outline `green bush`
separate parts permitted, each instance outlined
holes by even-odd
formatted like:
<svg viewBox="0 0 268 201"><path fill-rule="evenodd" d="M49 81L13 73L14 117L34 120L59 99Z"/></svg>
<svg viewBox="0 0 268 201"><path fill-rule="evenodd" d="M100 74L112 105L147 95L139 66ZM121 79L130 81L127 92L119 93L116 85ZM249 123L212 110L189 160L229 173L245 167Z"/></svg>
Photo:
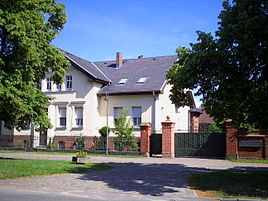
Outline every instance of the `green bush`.
<svg viewBox="0 0 268 201"><path fill-rule="evenodd" d="M107 126L104 126L100 128L99 131L100 134L102 138L106 138L107 134ZM108 126L108 137L109 135L109 134L111 130Z"/></svg>
<svg viewBox="0 0 268 201"><path fill-rule="evenodd" d="M47 148L52 149L52 150L57 148L57 146L54 138L50 138L49 141L48 146L47 144Z"/></svg>
<svg viewBox="0 0 268 201"><path fill-rule="evenodd" d="M133 133L134 129L134 125L133 127L131 120L128 117L128 110L124 109L123 108L121 115L114 121L115 129L114 131L117 136L114 140L115 149L121 151L138 151L139 148L137 142L135 141L135 137Z"/></svg>

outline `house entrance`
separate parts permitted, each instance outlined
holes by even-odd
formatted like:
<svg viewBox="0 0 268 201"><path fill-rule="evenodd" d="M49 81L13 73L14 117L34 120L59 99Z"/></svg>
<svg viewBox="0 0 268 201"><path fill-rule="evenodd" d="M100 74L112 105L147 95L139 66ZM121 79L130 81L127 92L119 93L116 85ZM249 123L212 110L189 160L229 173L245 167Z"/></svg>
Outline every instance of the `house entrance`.
<svg viewBox="0 0 268 201"><path fill-rule="evenodd" d="M224 158L226 154L226 142L225 133L175 133L175 157L191 156L206 157Z"/></svg>
<svg viewBox="0 0 268 201"><path fill-rule="evenodd" d="M161 155L162 153L162 134L151 134L150 139L150 156L157 155Z"/></svg>

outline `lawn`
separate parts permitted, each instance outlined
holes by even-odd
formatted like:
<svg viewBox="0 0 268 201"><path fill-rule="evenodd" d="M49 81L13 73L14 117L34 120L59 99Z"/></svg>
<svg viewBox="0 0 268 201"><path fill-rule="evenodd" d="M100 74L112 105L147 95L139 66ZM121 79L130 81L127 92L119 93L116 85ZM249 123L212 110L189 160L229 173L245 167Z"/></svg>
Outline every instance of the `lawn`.
<svg viewBox="0 0 268 201"><path fill-rule="evenodd" d="M239 198L262 199L268 199L268 171L221 171L217 172L212 172L203 174L193 175L190 181L191 186L193 189L205 192L219 196L225 198Z"/></svg>
<svg viewBox="0 0 268 201"><path fill-rule="evenodd" d="M268 160L260 160L246 159L228 159L232 162L245 163L259 163L268 164Z"/></svg>
<svg viewBox="0 0 268 201"><path fill-rule="evenodd" d="M9 178L13 178L29 176L52 175L52 174L75 173L87 172L92 171L99 170L103 170L113 168L110 166L108 166L104 164L98 163L76 164L73 163L69 161L55 160L47 160L25 159L18 159L0 158L0 179Z"/></svg>

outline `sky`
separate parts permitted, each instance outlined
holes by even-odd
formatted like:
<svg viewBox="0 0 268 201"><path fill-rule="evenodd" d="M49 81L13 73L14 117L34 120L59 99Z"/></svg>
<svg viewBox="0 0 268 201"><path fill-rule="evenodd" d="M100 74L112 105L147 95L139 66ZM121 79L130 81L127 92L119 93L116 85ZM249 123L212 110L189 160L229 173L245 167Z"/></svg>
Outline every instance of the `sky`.
<svg viewBox="0 0 268 201"><path fill-rule="evenodd" d="M146 57L150 57L170 55L175 55L177 46L189 47L189 43L195 43L197 38L196 31L199 30L213 33L217 30L218 24L218 16L222 8L222 0L74 0L58 0L66 5L67 21L62 31L57 35L52 44L75 55L87 60L92 61L114 60L117 52L121 52L124 59L136 58L140 55ZM196 99L197 105L200 106L200 101Z"/></svg>

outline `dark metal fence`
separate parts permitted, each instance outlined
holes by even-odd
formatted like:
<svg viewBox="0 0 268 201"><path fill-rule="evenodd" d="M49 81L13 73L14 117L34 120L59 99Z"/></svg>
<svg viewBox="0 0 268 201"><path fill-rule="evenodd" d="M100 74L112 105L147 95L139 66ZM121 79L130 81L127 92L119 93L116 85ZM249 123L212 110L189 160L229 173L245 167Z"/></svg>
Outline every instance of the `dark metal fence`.
<svg viewBox="0 0 268 201"><path fill-rule="evenodd" d="M102 153L106 151L106 146L107 142L106 139L98 136L91 137L93 136L71 137L66 136L64 137L60 136L50 137L45 136L41 136L19 135L21 136L0 135L0 148L30 150L34 149L43 150L71 151L78 150L87 150L90 152ZM127 138L109 137L108 142L109 146L109 151L112 152L127 153L131 153L135 154L139 153L140 147L139 139Z"/></svg>

